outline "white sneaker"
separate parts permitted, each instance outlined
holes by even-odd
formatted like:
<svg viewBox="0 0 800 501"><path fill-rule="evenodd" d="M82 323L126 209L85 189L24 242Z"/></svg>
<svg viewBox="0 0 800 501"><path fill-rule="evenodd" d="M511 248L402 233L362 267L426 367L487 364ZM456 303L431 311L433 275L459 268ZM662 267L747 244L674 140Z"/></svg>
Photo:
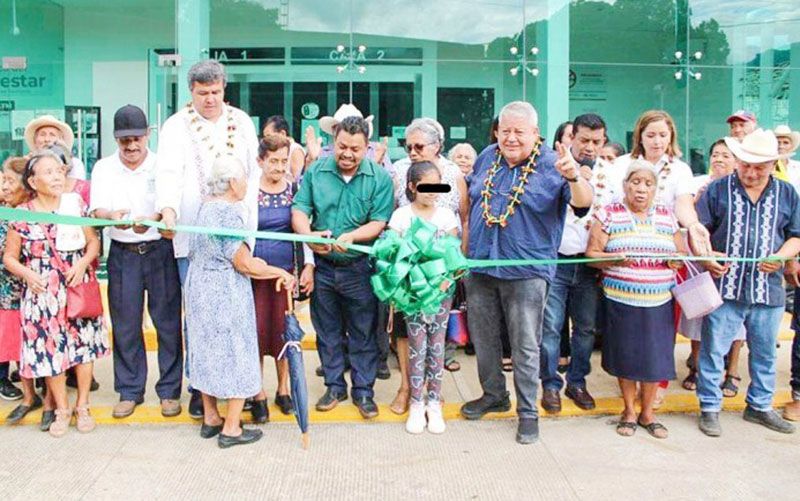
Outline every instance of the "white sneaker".
<svg viewBox="0 0 800 501"><path fill-rule="evenodd" d="M426 412L428 423L428 432L436 434L440 434L444 432L446 428L445 422L443 418L441 402L437 401L429 401L427 405Z"/></svg>
<svg viewBox="0 0 800 501"><path fill-rule="evenodd" d="M426 425L425 410L424 402L418 402L412 401L410 404L408 417L406 423L406 432L413 434L421 434L424 430Z"/></svg>

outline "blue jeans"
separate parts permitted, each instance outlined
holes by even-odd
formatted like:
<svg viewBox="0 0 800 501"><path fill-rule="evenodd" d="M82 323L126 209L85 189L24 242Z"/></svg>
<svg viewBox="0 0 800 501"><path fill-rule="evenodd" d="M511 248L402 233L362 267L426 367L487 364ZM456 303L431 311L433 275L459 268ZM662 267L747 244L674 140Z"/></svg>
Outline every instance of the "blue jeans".
<svg viewBox="0 0 800 501"><path fill-rule="evenodd" d="M560 391L565 383L557 372L558 360L560 355L561 331L568 315L572 322L571 351L571 361L566 375L567 385L585 389L587 376L591 370L590 359L594 345L595 333L596 311L599 303L598 270L582 264L557 265L555 277L550 285L543 320L540 362L540 375L543 389ZM567 311L567 300L569 300L569 311Z"/></svg>
<svg viewBox="0 0 800 501"><path fill-rule="evenodd" d="M791 357L791 378L790 382L792 390L792 396L793 400L800 400L800 288L795 288L792 327L795 333L792 346Z"/></svg>
<svg viewBox="0 0 800 501"><path fill-rule="evenodd" d="M502 371L503 352L501 339L502 325L506 325L511 347L511 354L517 402L517 416L524 418L538 418L537 397L539 381L539 347L541 343L543 312L546 300L548 284L541 278L506 280L478 273L474 273L465 279L468 308L468 322L471 339L475 348L480 383L485 396L495 402L507 398L506 379Z"/></svg>
<svg viewBox="0 0 800 501"><path fill-rule="evenodd" d="M725 371L724 359L743 324L747 332L748 364L751 381L747 392L746 401L749 406L758 411L771 411L776 381L776 363L777 355L776 344L783 311L783 306L770 306L730 301L726 301L719 308L706 317L702 327L697 386L697 394L702 411L719 412L722 406L723 395L720 387Z"/></svg>
<svg viewBox="0 0 800 501"><path fill-rule="evenodd" d="M315 287L311 297L311 320L317 335L317 347L323 370L326 387L340 394L347 394L347 384L344 377L345 367L345 347L348 351L351 366L352 398L372 397L379 356L379 350L376 333L377 329L377 299L373 294L370 279L373 270L367 257L362 257L345 264L335 264L323 258L317 260L315 270Z"/></svg>

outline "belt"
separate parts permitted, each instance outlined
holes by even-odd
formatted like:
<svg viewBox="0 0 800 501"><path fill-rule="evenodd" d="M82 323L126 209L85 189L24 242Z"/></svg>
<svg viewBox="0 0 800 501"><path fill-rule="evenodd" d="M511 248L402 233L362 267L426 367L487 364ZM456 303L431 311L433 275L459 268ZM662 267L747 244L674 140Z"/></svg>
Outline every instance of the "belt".
<svg viewBox="0 0 800 501"><path fill-rule="evenodd" d="M332 267L339 268L348 267L363 261L363 260L367 259L365 255L364 257L359 257L344 261L335 261L330 259L324 258L317 256L317 259Z"/></svg>
<svg viewBox="0 0 800 501"><path fill-rule="evenodd" d="M113 240L111 244L121 248L127 251L141 255L144 255L148 253L153 250L160 241L161 240L148 241L136 243L126 243Z"/></svg>
<svg viewBox="0 0 800 501"><path fill-rule="evenodd" d="M585 258L585 254L584 253L580 253L571 255L566 255L559 253L557 254L558 258L569 259L574 259Z"/></svg>

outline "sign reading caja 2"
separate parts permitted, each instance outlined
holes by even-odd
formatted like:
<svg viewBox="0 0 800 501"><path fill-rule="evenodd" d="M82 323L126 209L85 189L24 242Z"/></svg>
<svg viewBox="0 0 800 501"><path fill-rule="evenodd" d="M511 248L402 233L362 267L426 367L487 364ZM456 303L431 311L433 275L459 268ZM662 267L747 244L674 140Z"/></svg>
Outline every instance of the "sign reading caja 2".
<svg viewBox="0 0 800 501"><path fill-rule="evenodd" d="M355 48L345 48L341 51L328 47L292 47L290 56L292 64L326 65L331 64L346 64L352 60L356 64L385 65L422 65L422 48L394 47L366 47L363 51L359 51Z"/></svg>

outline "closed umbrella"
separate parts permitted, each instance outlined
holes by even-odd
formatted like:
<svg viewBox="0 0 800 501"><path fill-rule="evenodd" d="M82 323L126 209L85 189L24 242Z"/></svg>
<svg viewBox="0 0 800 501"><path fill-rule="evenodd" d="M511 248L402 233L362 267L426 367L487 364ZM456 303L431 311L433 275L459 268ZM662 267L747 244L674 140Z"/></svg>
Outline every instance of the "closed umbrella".
<svg viewBox="0 0 800 501"><path fill-rule="evenodd" d="M295 417L302 433L302 440L303 448L307 449L309 445L308 427L309 423L308 412L308 393L303 360L301 342L305 334L300 325L294 313L292 290L287 290L289 307L285 319L285 331L283 335L284 346L278 358L280 359L285 356L288 360L290 380L291 395L293 400Z"/></svg>

